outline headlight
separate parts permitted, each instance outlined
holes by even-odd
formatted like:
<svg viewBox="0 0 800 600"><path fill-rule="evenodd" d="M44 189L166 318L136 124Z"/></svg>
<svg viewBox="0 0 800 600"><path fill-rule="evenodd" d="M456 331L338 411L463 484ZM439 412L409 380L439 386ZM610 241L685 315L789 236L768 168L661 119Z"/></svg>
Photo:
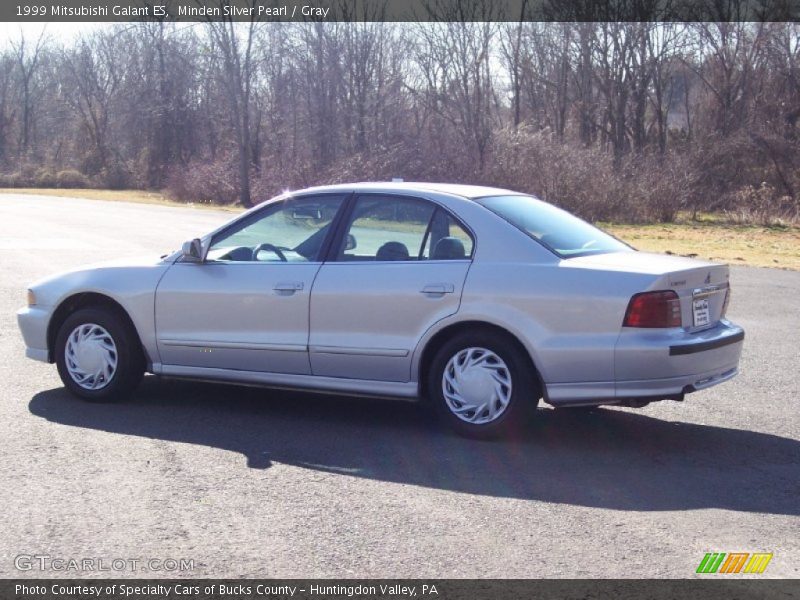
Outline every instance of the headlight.
<svg viewBox="0 0 800 600"><path fill-rule="evenodd" d="M27 302L29 307L32 306L36 305L36 297L34 292L30 289L28 289L27 292Z"/></svg>

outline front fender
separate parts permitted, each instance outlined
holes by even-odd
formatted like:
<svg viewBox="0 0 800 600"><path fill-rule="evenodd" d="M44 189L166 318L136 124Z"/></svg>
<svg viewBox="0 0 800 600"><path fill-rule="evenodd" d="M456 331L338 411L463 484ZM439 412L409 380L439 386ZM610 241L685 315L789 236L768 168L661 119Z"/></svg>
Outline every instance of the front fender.
<svg viewBox="0 0 800 600"><path fill-rule="evenodd" d="M48 311L50 316L48 331L52 326L54 317L62 315L58 310L72 299L83 294L97 294L108 298L120 305L130 318L139 336L146 353L154 362L160 362L157 351L154 314L155 292L158 283L170 265L161 262L154 264L127 266L110 266L77 270L38 282L31 287L37 298L37 308Z"/></svg>

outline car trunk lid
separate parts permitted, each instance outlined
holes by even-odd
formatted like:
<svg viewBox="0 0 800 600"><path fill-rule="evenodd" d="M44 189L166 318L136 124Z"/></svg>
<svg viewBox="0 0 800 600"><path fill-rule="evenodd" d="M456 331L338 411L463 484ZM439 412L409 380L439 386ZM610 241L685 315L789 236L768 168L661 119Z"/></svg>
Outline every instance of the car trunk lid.
<svg viewBox="0 0 800 600"><path fill-rule="evenodd" d="M714 325L724 316L725 301L729 288L729 267L725 265L676 256L641 252L615 252L574 258L563 261L564 266L646 274L653 275L654 279L645 291L656 290L674 290L679 296L681 303L682 324L684 328L695 330L705 329Z"/></svg>

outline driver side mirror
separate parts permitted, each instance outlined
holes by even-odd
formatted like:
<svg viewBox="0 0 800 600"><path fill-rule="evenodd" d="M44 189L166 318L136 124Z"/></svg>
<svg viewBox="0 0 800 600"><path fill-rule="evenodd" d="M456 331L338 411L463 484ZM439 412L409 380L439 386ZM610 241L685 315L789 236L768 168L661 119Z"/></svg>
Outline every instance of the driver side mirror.
<svg viewBox="0 0 800 600"><path fill-rule="evenodd" d="M190 262L202 262L202 245L200 239L196 238L189 241L184 242L182 249L182 256L185 261Z"/></svg>
<svg viewBox="0 0 800 600"><path fill-rule="evenodd" d="M357 246L356 238L351 234L347 234L345 240L345 251L354 250Z"/></svg>

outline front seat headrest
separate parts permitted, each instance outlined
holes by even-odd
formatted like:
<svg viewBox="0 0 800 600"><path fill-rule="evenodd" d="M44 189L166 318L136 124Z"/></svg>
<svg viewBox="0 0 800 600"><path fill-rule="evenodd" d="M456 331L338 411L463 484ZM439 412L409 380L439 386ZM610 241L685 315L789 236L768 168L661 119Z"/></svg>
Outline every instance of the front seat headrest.
<svg viewBox="0 0 800 600"><path fill-rule="evenodd" d="M391 241L382 245L378 250L376 256L376 260L381 261L400 261L409 260L409 251L405 245L396 241Z"/></svg>

